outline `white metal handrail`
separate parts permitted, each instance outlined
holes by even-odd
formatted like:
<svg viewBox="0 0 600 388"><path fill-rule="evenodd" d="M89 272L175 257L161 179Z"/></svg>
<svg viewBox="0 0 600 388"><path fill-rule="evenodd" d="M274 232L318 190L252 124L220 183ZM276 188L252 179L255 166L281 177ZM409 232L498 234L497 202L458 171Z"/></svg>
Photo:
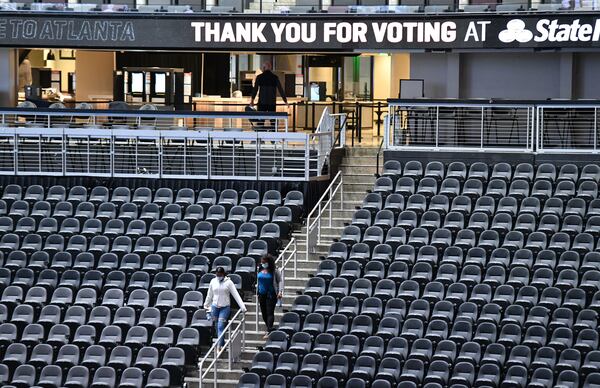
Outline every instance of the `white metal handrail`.
<svg viewBox="0 0 600 388"><path fill-rule="evenodd" d="M297 255L298 251L296 238L293 236L286 246L281 252L277 258L275 262L276 266L281 272L282 277L285 279L285 271L289 269L288 264L293 263L293 273L295 278L297 274ZM255 322L256 328L256 332L260 331L259 330L259 310L258 291L258 287L256 287L255 299L256 309L256 318ZM281 290L282 296L286 295L285 294L285 289Z"/></svg>
<svg viewBox="0 0 600 388"><path fill-rule="evenodd" d="M329 119L329 107L325 107L322 113L314 133L321 133L331 131L331 123Z"/></svg>
<svg viewBox="0 0 600 388"><path fill-rule="evenodd" d="M347 125L347 113L329 113L329 107L325 107L320 118L317 126L314 133L327 133L331 135L331 140L332 148L337 147L345 147L345 133ZM339 144L336 140L336 130L340 130ZM339 124L336 127L336 122Z"/></svg>
<svg viewBox="0 0 600 388"><path fill-rule="evenodd" d="M328 178L328 173L323 167L329 155L330 147L328 134L313 134L286 132L274 133L234 131L213 131L149 130L74 128L17 128L0 126L0 141L5 145L0 151L0 175L52 175L59 176L82 175L106 177L182 178L195 179L291 180L298 181Z"/></svg>
<svg viewBox="0 0 600 388"><path fill-rule="evenodd" d="M345 142L347 125L347 118L348 114L346 113L335 113L333 114L329 115L335 119L339 119L339 132L340 130L339 142L336 142L335 138L335 134L333 141L334 147L339 148L341 148L345 146Z"/></svg>
<svg viewBox="0 0 600 388"><path fill-rule="evenodd" d="M218 359L226 350L228 355L228 370L232 370L233 357L232 352L232 348L237 337L241 334L241 349L244 349L246 345L245 318L245 314L242 310L238 310L230 320L223 332L217 339L213 345L202 359L198 362L199 376L199 388L202 388L203 384L203 380L207 377L212 368L213 371L213 387L217 388L217 375L219 371ZM213 359L203 372L204 364L212 354ZM224 346L218 349L219 342L226 337L228 338L225 341ZM233 324L237 324L236 328L232 330ZM210 318L214 320L215 316Z"/></svg>
<svg viewBox="0 0 600 388"><path fill-rule="evenodd" d="M314 247L321 242L321 231L323 219L323 215L328 211L328 226L331 227L332 223L333 203L336 196L339 192L340 198L340 210L343 210L343 176L340 169L315 206L306 218L306 260L308 260L310 252L311 254ZM316 240L313 239L313 233L316 233Z"/></svg>
<svg viewBox="0 0 600 388"><path fill-rule="evenodd" d="M328 172L331 167L330 158L332 149L340 147L344 147L345 143L346 117L346 113L336 114L331 114L326 106L321 116L318 124L314 133L309 135L310 148L317 151L317 157L316 162L318 175L326 176L324 167L328 166ZM308 172L311 163L314 163L314 159L307 155L306 166ZM340 120L339 126L340 134L339 139L336 140L336 120Z"/></svg>

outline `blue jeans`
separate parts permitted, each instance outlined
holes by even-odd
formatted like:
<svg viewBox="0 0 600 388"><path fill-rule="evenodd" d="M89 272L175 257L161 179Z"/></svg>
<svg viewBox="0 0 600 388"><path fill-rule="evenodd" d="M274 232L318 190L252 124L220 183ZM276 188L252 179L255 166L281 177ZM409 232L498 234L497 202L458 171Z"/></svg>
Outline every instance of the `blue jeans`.
<svg viewBox="0 0 600 388"><path fill-rule="evenodd" d="M211 317L213 322L216 326L217 333L217 337L220 337L223 332L229 318L231 309L230 306L220 307L215 306L217 305L211 305ZM224 346L225 340L223 336L219 342L220 347Z"/></svg>

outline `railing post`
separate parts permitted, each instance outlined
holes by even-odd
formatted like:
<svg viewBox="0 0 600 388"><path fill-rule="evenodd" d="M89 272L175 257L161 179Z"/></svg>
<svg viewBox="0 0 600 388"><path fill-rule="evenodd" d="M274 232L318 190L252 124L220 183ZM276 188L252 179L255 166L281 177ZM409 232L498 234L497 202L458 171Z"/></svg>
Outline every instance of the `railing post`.
<svg viewBox="0 0 600 388"><path fill-rule="evenodd" d="M294 254L293 252L294 258L294 278L298 277L297 276L297 241L294 237L294 243L293 241L294 247Z"/></svg>
<svg viewBox="0 0 600 388"><path fill-rule="evenodd" d="M309 181L310 177L310 139L308 134L306 135L305 146L305 180Z"/></svg>
<svg viewBox="0 0 600 388"><path fill-rule="evenodd" d="M202 388L202 376L203 378L202 369L203 363L201 360L198 364L198 368L199 384L199 388Z"/></svg>
<svg viewBox="0 0 600 388"><path fill-rule="evenodd" d="M293 132L296 132L296 122L297 106L297 102L293 102L292 105L292 110L293 114L292 119L293 120L292 123Z"/></svg>
<svg viewBox="0 0 600 388"><path fill-rule="evenodd" d="M306 229L305 248L306 253L305 257L305 261L308 261L309 253L309 249L310 241L309 243L310 229L310 220L311 219L307 218L306 223Z"/></svg>
<svg viewBox="0 0 600 388"><path fill-rule="evenodd" d="M218 341L217 343L217 346L214 347L214 355L213 360L214 364L213 375L213 384L214 388L217 388L217 369L218 355L219 355L217 350L218 348ZM218 338L217 338L217 341L220 339ZM214 320L214 317L210 317L213 318Z"/></svg>
<svg viewBox="0 0 600 388"><path fill-rule="evenodd" d="M484 120L485 122L484 115L484 109L485 109L482 105L481 109L481 113L480 118L481 118L480 123L480 148L483 149L484 137Z"/></svg>
<svg viewBox="0 0 600 388"><path fill-rule="evenodd" d="M593 137L594 151L598 150L597 149L597 108L594 108L594 120Z"/></svg>
<svg viewBox="0 0 600 388"><path fill-rule="evenodd" d="M344 195L343 180L343 175L340 175L340 184L339 182L340 188L340 210L343 210Z"/></svg>
<svg viewBox="0 0 600 388"><path fill-rule="evenodd" d="M232 347L233 339L231 333L231 324L228 328L228 350L227 348L228 354L228 370L231 371L232 369Z"/></svg>
<svg viewBox="0 0 600 388"><path fill-rule="evenodd" d="M537 144L538 142L537 150L538 152L544 148L544 143L543 145L544 139L544 108L542 107L538 107L537 110L537 114L538 118L537 123Z"/></svg>
<svg viewBox="0 0 600 388"><path fill-rule="evenodd" d="M435 143L435 147L438 148L439 146L439 122L440 118L439 115L439 106L440 105L436 106L436 126Z"/></svg>
<svg viewBox="0 0 600 388"><path fill-rule="evenodd" d="M246 317L245 312L242 316L242 350L245 350L246 348L246 327L245 323Z"/></svg>
<svg viewBox="0 0 600 388"><path fill-rule="evenodd" d="M332 217L333 199L333 192L331 184L329 187L329 205L328 203L329 211L329 228L333 227L332 226Z"/></svg>
<svg viewBox="0 0 600 388"><path fill-rule="evenodd" d="M321 240L321 219L322 207L322 203L321 201L318 205L318 209L317 224L317 244L319 244Z"/></svg>
<svg viewBox="0 0 600 388"><path fill-rule="evenodd" d="M345 147L345 145L346 139L345 141L346 133L346 128L347 118L347 114L342 114L344 115L340 118L344 120L343 121L340 130L341 130L340 139L340 145L341 147Z"/></svg>
<svg viewBox="0 0 600 388"><path fill-rule="evenodd" d="M258 334L259 328L259 311L258 292L258 286L255 293L255 310L256 318L255 316L256 331Z"/></svg>

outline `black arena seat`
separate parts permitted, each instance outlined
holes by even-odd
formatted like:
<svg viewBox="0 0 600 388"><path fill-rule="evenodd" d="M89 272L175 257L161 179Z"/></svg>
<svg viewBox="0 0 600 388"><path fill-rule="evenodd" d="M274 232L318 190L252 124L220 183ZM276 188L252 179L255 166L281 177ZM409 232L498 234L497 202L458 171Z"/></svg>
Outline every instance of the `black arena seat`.
<svg viewBox="0 0 600 388"><path fill-rule="evenodd" d="M253 363L257 368L241 378L250 386L263 386L281 374L290 386L334 387L397 387L478 386L509 387L594 386L600 383L598 316L600 309L600 232L598 187L600 167L592 164L585 166L544 164L474 163L406 162L387 161L379 178L341 234L292 306Z"/></svg>

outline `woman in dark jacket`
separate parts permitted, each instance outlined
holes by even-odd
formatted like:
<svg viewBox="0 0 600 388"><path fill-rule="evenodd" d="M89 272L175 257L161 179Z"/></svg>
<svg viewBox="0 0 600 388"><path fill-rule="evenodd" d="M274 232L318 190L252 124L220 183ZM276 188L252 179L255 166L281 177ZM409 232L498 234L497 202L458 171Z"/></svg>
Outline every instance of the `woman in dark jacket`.
<svg viewBox="0 0 600 388"><path fill-rule="evenodd" d="M283 276L281 271L276 268L275 261L272 255L267 255L261 258L260 266L258 270L257 279L257 295L263 319L267 329L267 334L273 330L275 308L278 300L283 297Z"/></svg>

